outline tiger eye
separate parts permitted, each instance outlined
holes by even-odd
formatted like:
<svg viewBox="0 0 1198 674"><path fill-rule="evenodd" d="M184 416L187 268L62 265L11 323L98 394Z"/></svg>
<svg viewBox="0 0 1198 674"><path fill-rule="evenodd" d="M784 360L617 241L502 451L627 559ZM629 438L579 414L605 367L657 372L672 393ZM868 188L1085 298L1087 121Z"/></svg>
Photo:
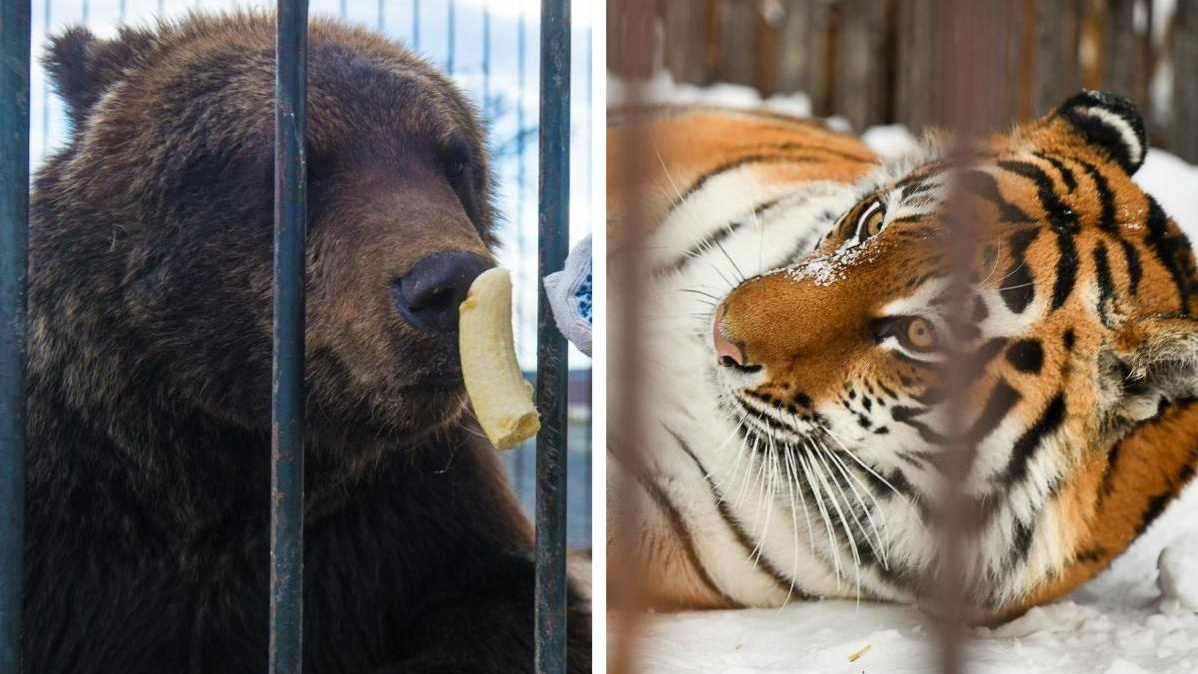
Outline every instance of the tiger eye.
<svg viewBox="0 0 1198 674"><path fill-rule="evenodd" d="M866 231L869 237L875 236L881 231L884 220L884 214L880 208L872 213L866 225Z"/></svg>
<svg viewBox="0 0 1198 674"><path fill-rule="evenodd" d="M932 348L936 345L937 341L935 330L931 323L927 320L922 318L914 318L907 324L906 335L908 343L915 348L920 349L928 349Z"/></svg>

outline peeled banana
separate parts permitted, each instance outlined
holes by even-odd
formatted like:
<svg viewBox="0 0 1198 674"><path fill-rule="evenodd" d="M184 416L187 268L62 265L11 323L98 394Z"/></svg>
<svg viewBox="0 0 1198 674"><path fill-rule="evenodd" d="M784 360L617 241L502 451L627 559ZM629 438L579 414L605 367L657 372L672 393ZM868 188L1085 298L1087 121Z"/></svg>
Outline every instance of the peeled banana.
<svg viewBox="0 0 1198 674"><path fill-rule="evenodd" d="M533 387L524 379L516 358L512 328L512 286L509 271L499 268L493 268L484 272L473 281L466 298L459 306L459 348L465 386L483 431L498 449L515 448L539 431L540 425L538 412L532 402Z"/></svg>

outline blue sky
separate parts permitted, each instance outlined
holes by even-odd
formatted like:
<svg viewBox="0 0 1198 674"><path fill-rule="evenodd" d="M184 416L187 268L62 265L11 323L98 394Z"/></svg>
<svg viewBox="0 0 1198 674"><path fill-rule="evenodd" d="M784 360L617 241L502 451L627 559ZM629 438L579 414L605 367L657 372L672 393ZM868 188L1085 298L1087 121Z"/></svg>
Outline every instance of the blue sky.
<svg viewBox="0 0 1198 674"><path fill-rule="evenodd" d="M500 186L499 205L503 215L501 263L512 269L516 286L517 342L522 362L530 369L535 360L537 173L537 142L539 46L539 0L310 0L310 14L338 17L373 28L409 46L451 73L488 117ZM591 11L586 0L573 0L571 236L575 241L591 232ZM120 23L146 24L159 14L160 0L33 0L33 40L35 56L39 58L47 36L72 25L85 24L100 37L111 37ZM52 94L40 65L35 62L32 78L31 127L31 157L34 168L61 144L69 128L60 101ZM192 10L216 10L236 8L272 8L274 4L233 0L162 0L162 14L171 18ZM576 367L588 367L589 361L574 351L570 360Z"/></svg>

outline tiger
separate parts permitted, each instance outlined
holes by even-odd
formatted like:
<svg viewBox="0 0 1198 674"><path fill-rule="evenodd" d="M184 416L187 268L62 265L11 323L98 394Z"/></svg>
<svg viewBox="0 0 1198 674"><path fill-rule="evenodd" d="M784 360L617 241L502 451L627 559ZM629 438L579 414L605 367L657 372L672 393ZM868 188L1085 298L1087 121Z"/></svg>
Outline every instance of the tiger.
<svg viewBox="0 0 1198 674"><path fill-rule="evenodd" d="M1198 464L1198 279L1192 247L1174 220L1131 179L1149 150L1142 117L1128 99L1084 90L1042 117L972 141L930 131L913 153L884 161L859 138L819 122L766 111L644 105L612 113L608 126L608 277L636 290L639 311L611 285L609 345L631 339L644 365L636 378L643 417L635 427L622 411L619 381L608 388L608 568L611 587L636 568L651 606L666 610L771 607L805 599L852 598L923 605L944 574L942 509L949 449L968 442L974 458L956 482L962 531L960 586L976 623L1000 622L1067 594L1108 566L1189 483ZM950 246L965 221L972 245L961 251ZM629 162L638 161L642 171L630 181Z"/></svg>

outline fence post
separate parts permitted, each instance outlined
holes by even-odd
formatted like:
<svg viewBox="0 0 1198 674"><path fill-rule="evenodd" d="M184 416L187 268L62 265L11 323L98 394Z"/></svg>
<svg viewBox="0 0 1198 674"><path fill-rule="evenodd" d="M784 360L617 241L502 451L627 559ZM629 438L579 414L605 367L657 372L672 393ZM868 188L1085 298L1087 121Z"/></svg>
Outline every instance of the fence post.
<svg viewBox="0 0 1198 674"><path fill-rule="evenodd" d="M1198 61L1198 0L1178 0L1175 17L1176 29L1172 50L1173 76L1173 98L1170 125L1170 149L1189 162L1198 161L1198 129L1193 122L1198 116L1198 71L1192 65Z"/></svg>
<svg viewBox="0 0 1198 674"><path fill-rule="evenodd" d="M0 184L0 674L17 674L21 673L23 592L24 520L26 407L25 402L25 337L27 293L29 198L29 133L31 6L30 0L1 0L0 5Z"/></svg>
<svg viewBox="0 0 1198 674"><path fill-rule="evenodd" d="M568 365L566 340L555 325L544 286L539 287L536 395L543 422L536 441L537 496L536 503L535 671L539 674L563 674L566 670L566 541L567 467L566 418ZM538 279L563 268L569 245L569 184L571 45L570 0L542 0L541 13Z"/></svg>
<svg viewBox="0 0 1198 674"><path fill-rule="evenodd" d="M302 671L304 426L304 285L306 220L306 170L304 148L306 119L307 0L278 0L276 46L273 334L271 549L269 665L270 674L298 674Z"/></svg>

